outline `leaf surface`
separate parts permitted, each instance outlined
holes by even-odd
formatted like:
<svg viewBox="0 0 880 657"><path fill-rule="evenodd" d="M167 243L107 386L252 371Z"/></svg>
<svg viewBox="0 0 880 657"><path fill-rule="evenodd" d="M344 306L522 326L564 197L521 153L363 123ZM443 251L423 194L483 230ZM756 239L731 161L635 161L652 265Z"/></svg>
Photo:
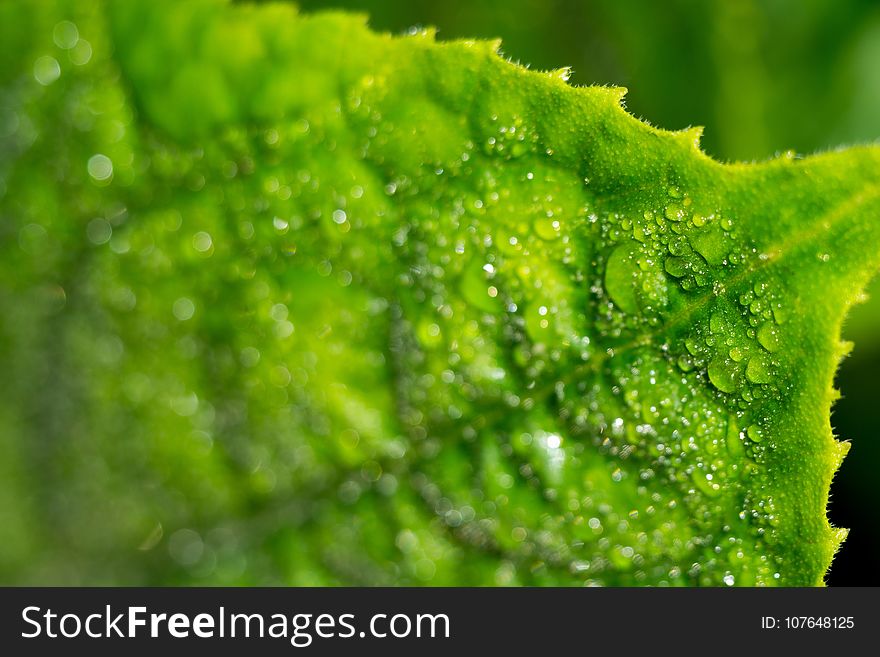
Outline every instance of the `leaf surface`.
<svg viewBox="0 0 880 657"><path fill-rule="evenodd" d="M2 166L2 362L13 389L2 403L0 439L9 456L1 491L7 517L5 557L4 580L148 583L759 585L819 585L844 534L826 520L829 484L848 444L833 440L829 420L842 319L878 266L879 150L863 146L804 158L788 154L760 164L719 164L699 151L699 128L672 134L636 120L622 109L623 89L568 86L565 70L540 74L506 62L490 42L437 42L430 31L399 37L372 33L362 17L333 13L299 16L289 5L252 6L208 1L15 4L4 6L2 64L5 133ZM28 41L10 31L29 24Z"/></svg>

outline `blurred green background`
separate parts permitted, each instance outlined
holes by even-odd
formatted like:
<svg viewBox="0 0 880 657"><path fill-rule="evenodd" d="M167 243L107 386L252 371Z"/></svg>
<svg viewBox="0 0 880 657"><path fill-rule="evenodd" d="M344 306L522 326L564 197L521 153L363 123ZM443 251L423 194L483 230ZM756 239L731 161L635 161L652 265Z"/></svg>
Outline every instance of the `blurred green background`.
<svg viewBox="0 0 880 657"><path fill-rule="evenodd" d="M872 0L671 0L656 2L641 0L445 0L299 0L304 11L338 7L367 13L372 28L400 34L413 26L436 26L439 38L502 38L502 52L512 60L541 70L572 66L571 83L621 85L630 89L625 102L631 112L659 127L677 129L693 125L704 125L703 149L720 160L762 160L789 149L803 154L880 139L880 3ZM830 572L830 585L878 585L880 576L873 564L880 553L880 495L872 474L880 463L880 430L876 374L880 369L880 284L875 280L867 302L853 309L844 336L856 344L851 356L843 362L837 381L843 397L833 410L832 423L838 436L854 444L832 488L832 523L852 529Z"/></svg>

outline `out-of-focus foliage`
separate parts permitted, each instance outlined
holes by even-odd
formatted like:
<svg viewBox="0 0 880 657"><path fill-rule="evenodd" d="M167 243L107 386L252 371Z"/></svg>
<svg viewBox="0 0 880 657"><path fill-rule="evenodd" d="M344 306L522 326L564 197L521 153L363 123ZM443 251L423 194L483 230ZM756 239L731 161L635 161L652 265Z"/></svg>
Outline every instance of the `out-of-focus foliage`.
<svg viewBox="0 0 880 657"><path fill-rule="evenodd" d="M237 7L209 2L15 3L2 6L2 308L0 356L8 392L0 404L0 567L5 582L168 583L413 583L812 584L820 581L839 537L823 514L830 478L842 450L830 437L828 415L841 316L876 265L877 151L862 149L801 161L789 156L758 166L720 166L694 149L695 133L657 132L621 113L615 89L570 89L566 72L536 75L502 62L486 42L442 45L418 30L407 40L376 36L345 15L298 18L288 6Z"/></svg>

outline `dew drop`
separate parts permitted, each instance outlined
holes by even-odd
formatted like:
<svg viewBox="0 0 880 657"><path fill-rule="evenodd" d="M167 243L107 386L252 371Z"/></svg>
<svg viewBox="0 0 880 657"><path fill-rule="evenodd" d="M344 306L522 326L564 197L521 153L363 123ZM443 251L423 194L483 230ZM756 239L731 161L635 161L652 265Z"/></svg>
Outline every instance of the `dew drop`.
<svg viewBox="0 0 880 657"><path fill-rule="evenodd" d="M710 229L697 233L691 237L691 243L694 249L704 257L708 263L715 265L721 264L727 255L728 249L726 241L723 233L716 229Z"/></svg>
<svg viewBox="0 0 880 657"><path fill-rule="evenodd" d="M737 390L737 370L732 362L724 358L719 357L715 359L709 364L708 371L709 378L713 385L719 390L726 393L731 393Z"/></svg>
<svg viewBox="0 0 880 657"><path fill-rule="evenodd" d="M746 433L749 439L754 442L760 442L763 438L763 430L756 424L752 424L747 428Z"/></svg>
<svg viewBox="0 0 880 657"><path fill-rule="evenodd" d="M685 213L684 209L680 206L672 204L666 207L664 211L664 216L671 221L682 221L685 217Z"/></svg>
<svg viewBox="0 0 880 657"><path fill-rule="evenodd" d="M757 384L765 384L772 382L772 375L769 369L768 365L763 356L757 355L750 358L746 368L746 376L750 382Z"/></svg>
<svg viewBox="0 0 880 657"><path fill-rule="evenodd" d="M667 279L659 269L656 260L639 255L634 244L624 244L615 248L608 257L604 278L606 291L616 305L625 312L636 315L640 310L664 306L667 302Z"/></svg>
<svg viewBox="0 0 880 657"><path fill-rule="evenodd" d="M688 271L688 261L686 258L675 256L670 256L666 258L664 265L667 272L676 278L680 278L686 275Z"/></svg>
<svg viewBox="0 0 880 657"><path fill-rule="evenodd" d="M769 322L765 322L757 331L757 338L760 344L766 349L771 352L777 351L779 347L779 330L775 325Z"/></svg>
<svg viewBox="0 0 880 657"><path fill-rule="evenodd" d="M613 250L606 263L605 278L605 287L613 302L625 312L630 313L636 313L639 309L635 289L635 279L638 273L630 247L622 245Z"/></svg>

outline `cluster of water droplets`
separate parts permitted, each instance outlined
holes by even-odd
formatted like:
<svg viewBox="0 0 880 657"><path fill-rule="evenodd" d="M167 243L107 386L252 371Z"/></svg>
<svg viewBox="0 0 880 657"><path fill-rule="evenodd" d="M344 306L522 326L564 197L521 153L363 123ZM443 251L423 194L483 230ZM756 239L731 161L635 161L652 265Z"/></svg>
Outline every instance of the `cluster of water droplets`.
<svg viewBox="0 0 880 657"><path fill-rule="evenodd" d="M734 218L675 183L622 200L601 197L582 176L560 164L525 111L490 111L476 129L430 98L401 102L390 81L377 72L360 77L338 98L325 98L302 117L250 127L231 127L203 146L183 147L152 133L144 135L143 158L129 157L133 145L88 150L79 166L103 210L82 224L99 271L114 274L100 294L118 331L115 364L129 410L171 427L180 440L158 439L157 452L186 453L210 470L221 459L259 507L289 514L289 528L241 528L268 533L270 539L338 574L341 581L498 583L691 584L772 583L779 569L760 549L777 516L773 500L751 492L750 481L770 440L759 408L782 395L777 355L786 317L773 282L750 274L761 256L748 248ZM211 529L183 526L165 548L182 569L207 576L217 569L240 573L242 560L211 547ZM208 499L231 484L218 475L180 493ZM65 71L40 58L33 73L40 86L52 85ZM146 550L160 544L162 523L145 520ZM325 543L329 531L339 540L318 558L297 543ZM59 47L70 50L81 41L62 25ZM138 340L164 355L163 364L137 349ZM468 567L492 565L490 582ZM362 573L350 564L352 553L364 553ZM43 238L25 225L23 245ZM109 101L116 122L131 115ZM284 502L302 498L307 502L290 511ZM178 515L195 524L180 502Z"/></svg>

